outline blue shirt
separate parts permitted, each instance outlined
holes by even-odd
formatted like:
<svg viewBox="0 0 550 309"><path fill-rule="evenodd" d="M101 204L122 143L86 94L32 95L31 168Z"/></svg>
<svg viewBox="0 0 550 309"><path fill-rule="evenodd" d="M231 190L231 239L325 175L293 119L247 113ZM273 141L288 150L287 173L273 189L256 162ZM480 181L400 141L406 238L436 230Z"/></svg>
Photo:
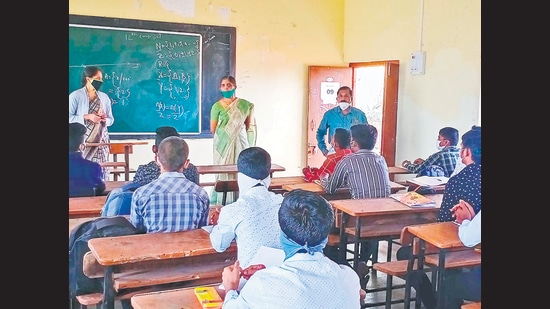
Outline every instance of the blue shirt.
<svg viewBox="0 0 550 309"><path fill-rule="evenodd" d="M317 130L316 137L319 149L324 153L328 151L327 146L327 142L330 143L331 140L336 128L344 128L348 130L350 129L352 125L359 124L368 124L366 116L364 112L356 107L350 106L351 110L348 114L344 115L339 106L338 106L326 111L324 114ZM328 130L328 138L326 142L324 138L327 133Z"/></svg>
<svg viewBox="0 0 550 309"><path fill-rule="evenodd" d="M82 152L69 152L69 197L101 195L105 189L105 184L103 180L103 173L99 163L88 160L82 157Z"/></svg>
<svg viewBox="0 0 550 309"><path fill-rule="evenodd" d="M454 205L458 204L460 199L464 200L470 204L476 214L481 210L481 164L472 163L467 165L457 174L449 179L446 185L437 220L439 222L453 221L454 219L450 210Z"/></svg>
<svg viewBox="0 0 550 309"><path fill-rule="evenodd" d="M133 195L130 216L130 221L137 229L148 233L157 232L173 232L196 229L208 224L209 202L208 193L201 187L185 178L184 174L177 172L164 172L155 180L146 185L142 186L135 191Z"/></svg>
<svg viewBox="0 0 550 309"><path fill-rule="evenodd" d="M450 146L429 156L423 163L417 164L412 163L406 166L406 169L414 173L417 173L417 176L428 175L426 172L431 166L436 165L442 168L444 173L444 177L450 177L454 170L458 161L460 161L460 150L455 146Z"/></svg>
<svg viewBox="0 0 550 309"><path fill-rule="evenodd" d="M89 100L87 92L85 87L76 90L69 94L69 123L76 122L86 125L86 123L84 119L84 115L89 113ZM97 95L98 95L102 105L103 110L105 111L106 119L105 125L108 127L112 125L114 121L114 117L112 111L111 101L109 97L106 93L97 90Z"/></svg>

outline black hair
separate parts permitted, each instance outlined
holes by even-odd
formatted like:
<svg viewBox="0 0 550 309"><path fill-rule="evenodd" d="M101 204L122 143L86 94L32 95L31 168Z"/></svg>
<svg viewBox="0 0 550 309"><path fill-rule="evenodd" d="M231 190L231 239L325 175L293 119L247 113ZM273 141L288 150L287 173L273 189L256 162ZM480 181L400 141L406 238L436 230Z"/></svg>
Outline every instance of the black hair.
<svg viewBox="0 0 550 309"><path fill-rule="evenodd" d="M303 245L307 242L308 246L315 246L321 243L328 235L333 225L334 219L334 214L333 209L329 202L321 196L315 193L301 189L295 189L286 194L282 202L278 212L278 218L281 229L287 236L298 244Z"/></svg>
<svg viewBox="0 0 550 309"><path fill-rule="evenodd" d="M439 133L442 137L450 142L451 146L456 146L458 143L459 135L459 131L456 129L452 127L445 127L439 130Z"/></svg>
<svg viewBox="0 0 550 309"><path fill-rule="evenodd" d="M86 66L83 71L82 74L81 81L81 85L82 87L86 85L87 81L86 78L88 78L92 77L96 75L98 71L101 71L103 73L102 69L96 66Z"/></svg>
<svg viewBox="0 0 550 309"><path fill-rule="evenodd" d="M345 149L350 148L350 141L351 139L349 130L342 128L336 128L335 130L334 137L334 141L339 144L340 149Z"/></svg>
<svg viewBox="0 0 550 309"><path fill-rule="evenodd" d="M351 138L358 144L360 149L365 149L370 150L374 149L376 142L378 133L376 128L372 125L368 124L357 124L350 127L351 134Z"/></svg>
<svg viewBox="0 0 550 309"><path fill-rule="evenodd" d="M238 171L254 179L263 179L267 177L270 173L271 169L271 159L270 155L267 151L260 147L250 147L241 151L238 157L237 162Z"/></svg>
<svg viewBox="0 0 550 309"><path fill-rule="evenodd" d="M180 136L176 129L174 127L168 126L161 126L163 127L159 127L156 129L155 144L156 146L160 145L161 141L165 138L171 136Z"/></svg>
<svg viewBox="0 0 550 309"><path fill-rule="evenodd" d="M220 80L220 86L222 82L222 81L226 79L233 84L236 89L237 87L237 83L235 77L234 77L231 75L227 75L223 76Z"/></svg>
<svg viewBox="0 0 550 309"><path fill-rule="evenodd" d="M462 148L469 148L472 154L472 160L476 163L481 165L481 153L482 155L481 146L481 126L474 125L471 129L462 136Z"/></svg>
<svg viewBox="0 0 550 309"><path fill-rule="evenodd" d="M171 172L179 171L184 165L188 158L189 150L188 146L185 140L179 137L175 136L171 136L162 140L158 147L157 157L160 163L165 170Z"/></svg>
<svg viewBox="0 0 550 309"><path fill-rule="evenodd" d="M350 95L350 97L354 98L353 97L353 93L352 89L348 86L342 86L338 89L337 94L342 90L348 90Z"/></svg>
<svg viewBox="0 0 550 309"><path fill-rule="evenodd" d="M69 152L74 152L79 150L80 144L84 143L86 130L86 127L80 123L76 122L74 123L69 123Z"/></svg>

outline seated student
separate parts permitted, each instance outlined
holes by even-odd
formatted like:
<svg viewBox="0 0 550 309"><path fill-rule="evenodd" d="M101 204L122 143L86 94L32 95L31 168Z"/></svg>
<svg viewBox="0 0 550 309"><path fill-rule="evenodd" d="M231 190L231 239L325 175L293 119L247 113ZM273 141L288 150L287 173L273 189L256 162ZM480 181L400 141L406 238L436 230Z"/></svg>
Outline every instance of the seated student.
<svg viewBox="0 0 550 309"><path fill-rule="evenodd" d="M163 139L159 146L155 159L159 163L161 173L158 178L139 188L133 193L130 217L130 221L137 229L148 233L157 232L174 232L199 228L208 224L209 202L208 193L201 187L186 178L182 173L189 163L188 158L189 149L187 143L180 137L173 136Z"/></svg>
<svg viewBox="0 0 550 309"><path fill-rule="evenodd" d="M461 161L466 165L458 174L450 178L446 185L438 215L437 221L440 222L454 221L453 207L463 201L469 203L472 207L474 213L478 213L481 209L481 126L472 126L471 130L462 135L462 142L460 152ZM411 276L411 285L422 294L422 301L427 308L434 308L435 304L435 300L432 294L432 285L427 275L422 271ZM396 256L398 260L403 260L408 259L412 253L411 246L403 246L397 250Z"/></svg>
<svg viewBox="0 0 550 309"><path fill-rule="evenodd" d="M351 267L338 264L323 255L323 248L328 240L328 235L333 225L334 218L333 209L329 202L319 195L305 190L295 189L286 194L278 211L278 218L280 229L280 239L285 255L285 259L281 265L268 267L254 272L238 293L239 278L244 274L238 259L233 265L224 268L222 275L222 283L226 291L223 309L238 308L360 308L360 299L362 295L358 276Z"/></svg>
<svg viewBox="0 0 550 309"><path fill-rule="evenodd" d="M350 127L351 135L351 140L350 145L352 153L342 158L336 165L333 175L326 178L321 178L321 184L327 193L331 194L335 192L338 187L349 186L350 191L353 199L374 198L388 197L391 192L389 174L387 164L384 157L378 154L373 151L376 143L378 133L375 126L368 124L357 124ZM365 261L371 258L372 254L378 250L378 241L364 241L361 246L361 259Z"/></svg>
<svg viewBox="0 0 550 309"><path fill-rule="evenodd" d="M102 169L99 163L88 160L82 156L82 152L86 146L84 143L86 130L85 126L79 123L69 123L69 197L89 196L100 195L103 193L106 187L102 177L103 177Z"/></svg>
<svg viewBox="0 0 550 309"><path fill-rule="evenodd" d="M332 149L334 149L334 152L329 152L325 160L322 164L320 168L310 168L309 166L303 169L304 175L308 181L318 180L321 178L327 177L333 173L337 163L346 155L352 153L350 146L350 133L347 129L341 128L336 128L333 136L331 142Z"/></svg>
<svg viewBox="0 0 550 309"><path fill-rule="evenodd" d="M481 301L481 265L472 268L466 272L464 269L455 270L451 269L446 272L444 286L446 296L444 303L443 308L454 309L460 309L465 300L472 301ZM462 200L451 209L456 222L461 225L458 228L458 235L463 244L469 248L481 243L481 210L474 216L474 208L467 202Z"/></svg>
<svg viewBox="0 0 550 309"><path fill-rule="evenodd" d="M432 154L425 160L421 158L417 158L412 164L409 160L402 161L402 166L406 168L409 172L417 173L417 176L441 176L450 177L453 172L460 157L459 148L457 148L459 133L457 129L450 127L445 127L440 129L437 141L437 146L438 152Z"/></svg>
<svg viewBox="0 0 550 309"><path fill-rule="evenodd" d="M212 245L217 252L224 252L235 238L238 249L238 258L242 267L247 267L261 245L274 248L282 248L279 239L280 230L278 220L278 210L283 199L282 195L273 193L268 190L271 180L270 174L271 158L268 152L259 147L250 147L240 152L237 162L238 171L237 178L239 190L239 196L236 202L221 207L217 223L209 234Z"/></svg>
<svg viewBox="0 0 550 309"><path fill-rule="evenodd" d="M376 143L378 133L376 127L366 124L357 124L350 127L351 135L350 145L352 153L345 156L337 163L334 172L331 176L321 179L321 184L328 194L333 194L339 187L348 186L353 199L388 197L391 191L388 168L384 157L372 151Z"/></svg>
<svg viewBox="0 0 550 309"><path fill-rule="evenodd" d="M137 170L132 182L126 184L122 187L113 189L108 195L104 206L102 209L101 216L129 215L130 213L131 199L134 191L141 186L149 183L153 180L157 179L160 174L160 168L154 159L147 164L138 166ZM170 136L180 136L174 127L164 126L156 129L155 143L152 147L152 152L156 155L158 150L158 146L163 139ZM188 180L190 180L199 185L199 177L197 169L191 162L183 173Z"/></svg>

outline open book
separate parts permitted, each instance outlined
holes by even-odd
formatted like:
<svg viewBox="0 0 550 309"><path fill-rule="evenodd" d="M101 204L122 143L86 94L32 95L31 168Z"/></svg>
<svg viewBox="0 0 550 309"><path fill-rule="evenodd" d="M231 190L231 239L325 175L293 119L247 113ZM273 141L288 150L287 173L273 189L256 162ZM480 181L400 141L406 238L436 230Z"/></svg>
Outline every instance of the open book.
<svg viewBox="0 0 550 309"><path fill-rule="evenodd" d="M410 207L436 207L435 201L420 194L411 190L410 192L402 193L391 194L390 197Z"/></svg>

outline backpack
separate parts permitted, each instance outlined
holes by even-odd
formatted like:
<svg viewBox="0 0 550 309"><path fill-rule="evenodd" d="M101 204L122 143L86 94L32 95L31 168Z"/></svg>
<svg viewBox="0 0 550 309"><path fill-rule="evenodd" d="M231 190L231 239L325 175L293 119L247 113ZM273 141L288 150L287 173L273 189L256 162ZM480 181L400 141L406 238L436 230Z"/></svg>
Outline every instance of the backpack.
<svg viewBox="0 0 550 309"><path fill-rule="evenodd" d="M115 217L102 217L89 221L81 223L72 230L69 236L69 294L71 299L78 295L103 292L103 278L88 278L83 272L83 257L90 250L88 246L88 240L93 238L140 234L140 233L127 219L122 216Z"/></svg>
<svg viewBox="0 0 550 309"><path fill-rule="evenodd" d="M101 213L101 217L115 216L122 215L130 215L132 198L134 191L141 186L141 184L135 183L128 183L122 187L113 189L107 196L105 204L102 209Z"/></svg>

